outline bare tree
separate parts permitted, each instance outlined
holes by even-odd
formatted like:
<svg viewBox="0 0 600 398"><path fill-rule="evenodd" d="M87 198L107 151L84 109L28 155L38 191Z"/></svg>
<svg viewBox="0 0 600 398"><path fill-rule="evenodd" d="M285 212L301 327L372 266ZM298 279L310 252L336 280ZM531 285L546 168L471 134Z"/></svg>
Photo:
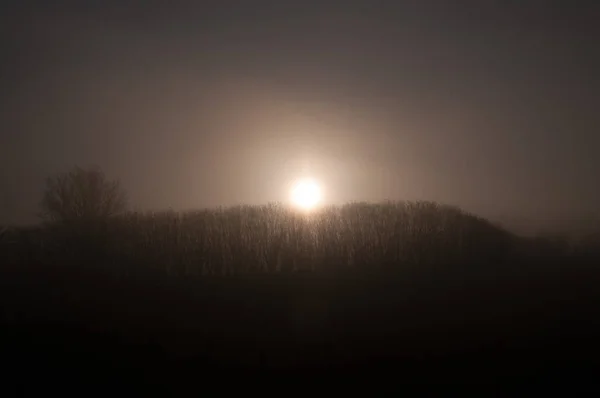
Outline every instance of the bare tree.
<svg viewBox="0 0 600 398"><path fill-rule="evenodd" d="M115 180L108 180L100 169L96 167L85 169L76 166L73 170L55 175L47 178L41 206L42 211L40 215L43 220L51 222L66 222L89 221L103 219L126 211L127 203L126 195L119 182Z"/></svg>

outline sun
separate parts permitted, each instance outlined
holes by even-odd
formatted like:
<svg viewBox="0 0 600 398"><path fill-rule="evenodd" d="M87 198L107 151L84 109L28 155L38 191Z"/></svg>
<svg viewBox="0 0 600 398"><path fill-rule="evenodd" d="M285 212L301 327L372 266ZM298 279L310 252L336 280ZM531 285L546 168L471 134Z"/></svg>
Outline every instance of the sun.
<svg viewBox="0 0 600 398"><path fill-rule="evenodd" d="M303 210L313 210L317 206L318 206L322 199L321 189L318 183L312 179L303 179L296 182L293 186L291 192L291 199L293 204L297 207Z"/></svg>

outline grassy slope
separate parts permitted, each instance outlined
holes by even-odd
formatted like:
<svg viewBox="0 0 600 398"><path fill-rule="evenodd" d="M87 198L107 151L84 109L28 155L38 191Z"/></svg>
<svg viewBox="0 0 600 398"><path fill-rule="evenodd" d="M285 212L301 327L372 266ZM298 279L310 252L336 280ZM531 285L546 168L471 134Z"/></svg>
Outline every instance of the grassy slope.
<svg viewBox="0 0 600 398"><path fill-rule="evenodd" d="M349 272L345 270L326 273L283 273L222 277L175 277L139 272L125 279L107 270L76 263L54 264L22 263L0 267L0 292L2 360L16 376L64 373L81 380L84 373L95 380L103 375L120 375L122 380L158 382L172 386L216 374L236 375L236 371L279 370L294 369L293 376L329 367L328 378L334 370L382 375L393 369L407 381L502 381L507 375L533 381L538 370L549 379L576 365L586 369L576 358L595 360L600 319L596 313L600 299L597 287L600 277L593 266L594 257L555 256L553 252L524 243L503 264L431 265L427 267L404 269L400 272Z"/></svg>

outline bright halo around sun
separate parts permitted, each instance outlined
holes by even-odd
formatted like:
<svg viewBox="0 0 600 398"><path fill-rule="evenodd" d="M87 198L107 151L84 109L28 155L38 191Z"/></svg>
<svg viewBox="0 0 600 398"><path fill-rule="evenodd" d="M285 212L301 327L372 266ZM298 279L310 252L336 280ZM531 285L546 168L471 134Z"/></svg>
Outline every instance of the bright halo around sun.
<svg viewBox="0 0 600 398"><path fill-rule="evenodd" d="M308 211L315 209L320 204L322 197L321 189L318 183L312 179L303 179L296 182L293 186L291 192L291 200L293 205L303 210Z"/></svg>

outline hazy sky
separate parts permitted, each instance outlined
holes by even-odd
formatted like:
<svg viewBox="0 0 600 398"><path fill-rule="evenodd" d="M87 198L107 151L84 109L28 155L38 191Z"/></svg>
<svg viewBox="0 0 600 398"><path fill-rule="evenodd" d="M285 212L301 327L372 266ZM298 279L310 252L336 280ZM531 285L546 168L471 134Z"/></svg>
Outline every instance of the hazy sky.
<svg viewBox="0 0 600 398"><path fill-rule="evenodd" d="M445 1L248 1L57 1L3 2L0 10L1 58L0 69L0 223L32 222L46 175L76 166L98 165L127 188L134 207L141 209L186 209L210 206L287 200L289 182L308 173L322 182L328 202L336 203L354 200L425 199L460 205L479 214L541 218L598 213L600 202L600 44L600 7L595 1L501 0Z"/></svg>

